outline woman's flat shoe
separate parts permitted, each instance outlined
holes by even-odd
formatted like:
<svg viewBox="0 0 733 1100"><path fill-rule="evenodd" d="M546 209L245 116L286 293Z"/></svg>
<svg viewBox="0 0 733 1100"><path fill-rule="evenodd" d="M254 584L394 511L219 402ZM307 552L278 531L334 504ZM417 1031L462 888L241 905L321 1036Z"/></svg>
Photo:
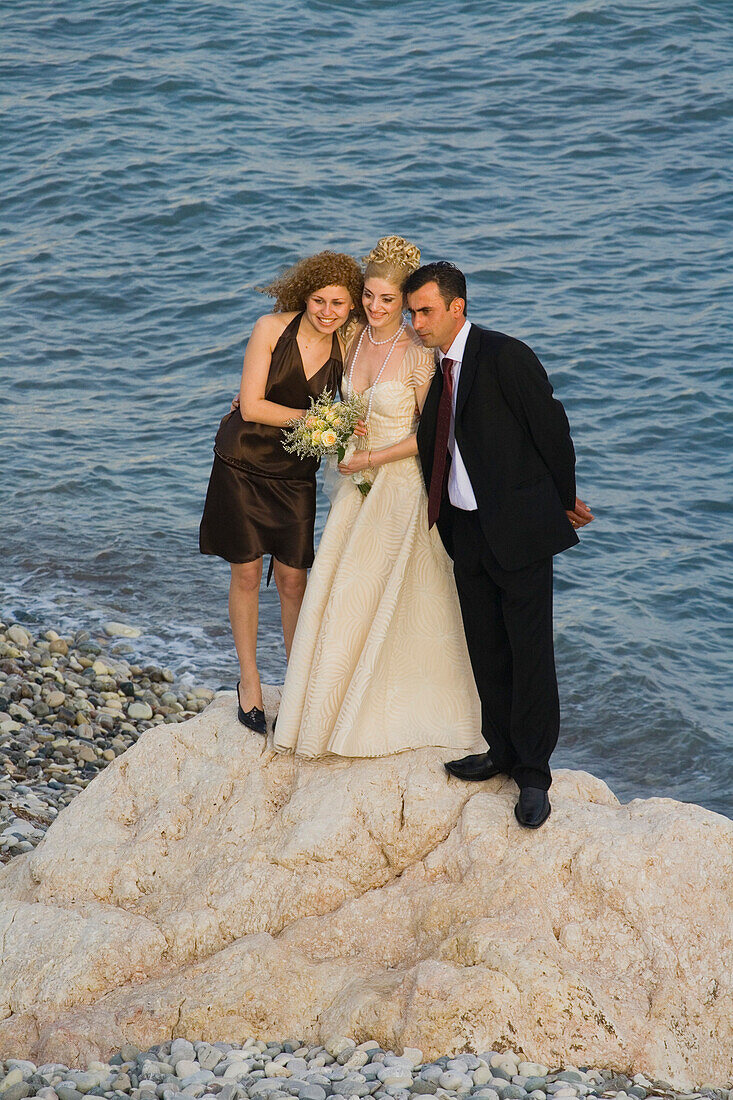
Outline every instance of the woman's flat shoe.
<svg viewBox="0 0 733 1100"><path fill-rule="evenodd" d="M238 720L241 724L252 731L265 736L267 732L264 710L255 706L249 712L244 712L240 702L239 689L241 681L237 682Z"/></svg>

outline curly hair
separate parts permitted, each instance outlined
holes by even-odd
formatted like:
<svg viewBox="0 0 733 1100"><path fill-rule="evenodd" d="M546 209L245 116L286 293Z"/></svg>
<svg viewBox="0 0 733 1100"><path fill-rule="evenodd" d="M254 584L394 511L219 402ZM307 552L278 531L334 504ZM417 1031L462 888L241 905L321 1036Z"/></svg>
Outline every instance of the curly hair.
<svg viewBox="0 0 733 1100"><path fill-rule="evenodd" d="M344 286L351 296L356 314L362 315L363 276L356 260L347 254L327 250L300 260L265 287L258 289L276 299L274 308L275 312L299 311L305 308L306 299L316 291L328 286Z"/></svg>
<svg viewBox="0 0 733 1100"><path fill-rule="evenodd" d="M385 279L402 289L406 280L420 265L420 249L404 238L396 235L381 237L376 245L363 260L365 264L365 278L374 275Z"/></svg>

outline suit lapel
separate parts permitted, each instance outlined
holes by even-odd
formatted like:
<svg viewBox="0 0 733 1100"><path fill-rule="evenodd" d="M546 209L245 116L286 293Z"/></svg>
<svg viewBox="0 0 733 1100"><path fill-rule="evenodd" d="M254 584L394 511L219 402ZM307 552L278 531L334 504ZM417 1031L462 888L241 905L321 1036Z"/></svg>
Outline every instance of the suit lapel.
<svg viewBox="0 0 733 1100"><path fill-rule="evenodd" d="M480 342L478 328L472 324L468 336L461 365L456 403L456 420L460 416L473 383L477 367Z"/></svg>

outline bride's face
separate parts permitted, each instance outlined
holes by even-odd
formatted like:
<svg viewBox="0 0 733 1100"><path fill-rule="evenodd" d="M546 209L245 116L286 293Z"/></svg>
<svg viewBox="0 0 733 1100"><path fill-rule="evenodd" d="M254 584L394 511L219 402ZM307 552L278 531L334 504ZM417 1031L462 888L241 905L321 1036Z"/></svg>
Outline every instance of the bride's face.
<svg viewBox="0 0 733 1100"><path fill-rule="evenodd" d="M308 320L316 330L322 333L331 333L337 329L346 322L353 307L353 302L348 290L345 286L331 285L316 290L306 299L305 306Z"/></svg>
<svg viewBox="0 0 733 1100"><path fill-rule="evenodd" d="M370 276L365 280L362 301L368 321L373 330L389 328L399 323L404 305L403 295L400 289L385 279L375 276Z"/></svg>

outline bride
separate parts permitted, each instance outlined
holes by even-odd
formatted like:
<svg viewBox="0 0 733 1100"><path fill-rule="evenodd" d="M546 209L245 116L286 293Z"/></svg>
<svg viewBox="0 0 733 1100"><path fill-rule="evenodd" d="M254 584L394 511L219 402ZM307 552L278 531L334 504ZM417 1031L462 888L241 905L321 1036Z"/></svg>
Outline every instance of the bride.
<svg viewBox="0 0 733 1100"><path fill-rule="evenodd" d="M352 458L339 466L341 477L314 562L293 641L274 737L275 748L310 758L326 756L374 757L428 745L467 750L481 743L479 703L469 661L451 564L435 528L428 532L427 498L417 456L416 425L436 364L403 318L403 283L420 264L420 250L400 237L383 237L367 257L363 301L368 323L356 330L344 369L344 395L363 394L367 432ZM352 477L372 482L366 496Z"/></svg>

